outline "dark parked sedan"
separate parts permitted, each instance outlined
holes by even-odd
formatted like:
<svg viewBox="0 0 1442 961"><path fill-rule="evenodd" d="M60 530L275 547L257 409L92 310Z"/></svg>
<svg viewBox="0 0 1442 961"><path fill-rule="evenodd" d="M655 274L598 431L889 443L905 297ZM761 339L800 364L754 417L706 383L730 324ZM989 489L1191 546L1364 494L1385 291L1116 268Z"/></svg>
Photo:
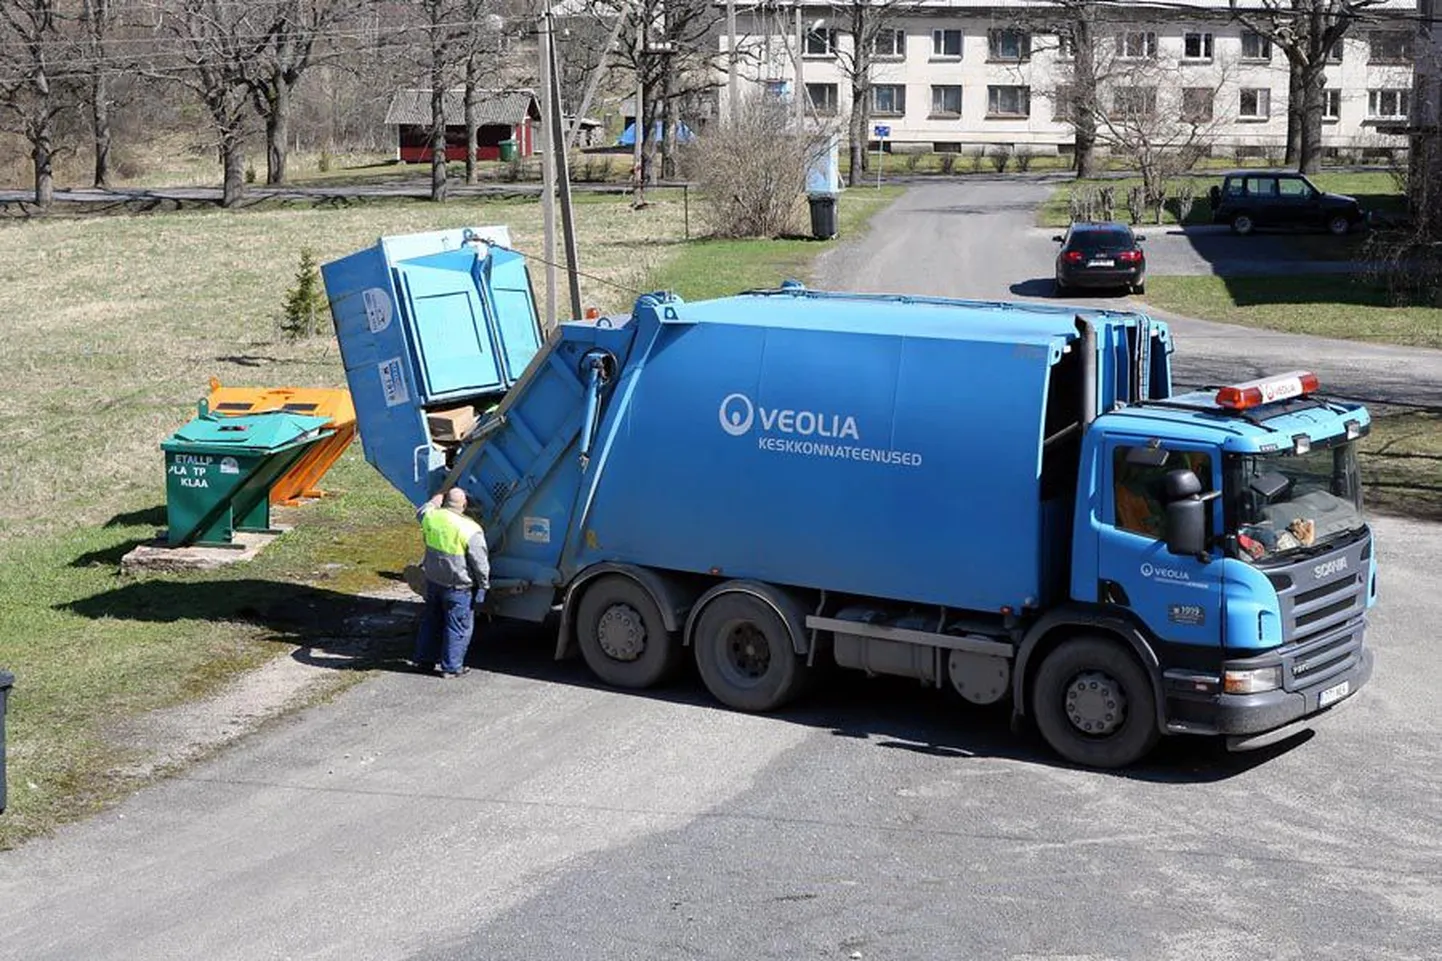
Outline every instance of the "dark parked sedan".
<svg viewBox="0 0 1442 961"><path fill-rule="evenodd" d="M1073 288L1127 288L1142 294L1145 289L1146 260L1139 244L1145 237L1134 234L1128 225L1115 222L1078 222L1070 225L1065 235L1052 238L1061 244L1056 260L1055 286L1058 295L1063 295Z"/></svg>

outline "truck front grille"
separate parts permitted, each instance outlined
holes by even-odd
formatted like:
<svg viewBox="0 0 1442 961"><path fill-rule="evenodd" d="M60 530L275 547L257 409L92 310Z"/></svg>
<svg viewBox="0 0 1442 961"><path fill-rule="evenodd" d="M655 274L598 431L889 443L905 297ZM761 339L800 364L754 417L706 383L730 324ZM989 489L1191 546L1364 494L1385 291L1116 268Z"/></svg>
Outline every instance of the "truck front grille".
<svg viewBox="0 0 1442 961"><path fill-rule="evenodd" d="M1363 645L1363 614L1366 604L1371 535L1327 555L1307 558L1287 567L1267 570L1267 576L1279 593L1285 646L1280 650L1285 672L1284 687L1289 690L1313 686L1352 667Z"/></svg>

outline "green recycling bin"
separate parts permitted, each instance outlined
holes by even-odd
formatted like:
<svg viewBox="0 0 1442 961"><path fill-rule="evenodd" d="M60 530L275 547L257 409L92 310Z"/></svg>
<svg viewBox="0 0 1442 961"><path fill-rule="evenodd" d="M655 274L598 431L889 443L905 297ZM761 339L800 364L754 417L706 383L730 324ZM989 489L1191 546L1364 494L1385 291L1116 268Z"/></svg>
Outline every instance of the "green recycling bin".
<svg viewBox="0 0 1442 961"><path fill-rule="evenodd" d="M499 141L499 159L504 162L514 161L517 157L517 151L518 145L516 140L512 139Z"/></svg>
<svg viewBox="0 0 1442 961"><path fill-rule="evenodd" d="M199 415L162 443L167 477L167 541L172 547L194 544L229 545L236 531L270 531L270 488L313 445L334 433L324 427L329 419L281 412L228 416L211 413L202 400Z"/></svg>
<svg viewBox="0 0 1442 961"><path fill-rule="evenodd" d="M7 795L6 768L6 747L5 718L9 693L14 681L14 675L7 671L0 670L0 813L5 812Z"/></svg>

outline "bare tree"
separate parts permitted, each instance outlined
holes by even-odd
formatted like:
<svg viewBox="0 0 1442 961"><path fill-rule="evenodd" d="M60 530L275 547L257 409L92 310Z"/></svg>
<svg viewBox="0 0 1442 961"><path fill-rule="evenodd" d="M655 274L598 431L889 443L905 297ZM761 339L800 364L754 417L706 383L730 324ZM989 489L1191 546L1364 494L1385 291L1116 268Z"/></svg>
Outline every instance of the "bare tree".
<svg viewBox="0 0 1442 961"><path fill-rule="evenodd" d="M1312 173L1320 169L1323 150L1322 137L1325 94L1325 69L1331 52L1357 22L1368 19L1370 10L1381 5L1386 0L1256 0L1255 4L1243 6L1236 0L1229 0L1233 17L1247 28L1256 32L1282 51L1294 76L1293 89L1301 93L1301 112L1289 109L1289 147L1292 139L1290 127L1299 122L1297 165L1303 172Z"/></svg>
<svg viewBox="0 0 1442 961"><path fill-rule="evenodd" d="M169 57L161 56L146 70L153 76L180 84L194 92L204 105L217 138L223 168L222 205L229 207L243 199L245 187L244 143L250 119L250 93L256 78L255 70L270 39L268 11L250 3L236 3L229 0L172 0L161 8L159 28L177 41Z"/></svg>
<svg viewBox="0 0 1442 961"><path fill-rule="evenodd" d="M285 183L288 145L293 93L308 69L328 52L338 54L342 48L326 42L326 35L351 20L367 6L368 0L251 0L257 16L270 19L265 40L251 74L250 92L255 108L265 122L267 149L267 184Z"/></svg>
<svg viewBox="0 0 1442 961"><path fill-rule="evenodd" d="M470 27L462 41L463 53L464 122L466 127L467 147L465 163L465 179L468 184L475 184L478 174L478 115L483 77L493 72L494 62L500 50L505 20L491 9L496 5L494 0L464 0L464 12Z"/></svg>
<svg viewBox="0 0 1442 961"><path fill-rule="evenodd" d="M46 208L53 202L53 165L57 150L57 128L60 118L73 107L73 102L57 77L62 71L70 38L66 36L57 0L11 0L0 5L0 108L15 117L31 149L35 203Z"/></svg>
<svg viewBox="0 0 1442 961"><path fill-rule="evenodd" d="M1073 168L1080 179L1094 178L1100 170L1097 148L1099 140L1098 119L1104 112L1099 101L1100 71L1099 59L1109 60L1103 45L1110 44L1113 38L1103 28L1103 12L1094 0L1047 0L1047 6L1019 13L1023 23L1053 37L1054 48L1060 57L1057 83L1049 93L1065 105L1057 113L1072 126L1074 138ZM1045 49L1038 42L1033 49Z"/></svg>
<svg viewBox="0 0 1442 961"><path fill-rule="evenodd" d="M111 83L121 65L113 47L111 34L117 19L117 0L82 0L80 15L81 32L80 41L81 48L80 63L84 76L85 96L89 117L94 156L93 185L98 188L109 187L112 139L111 110L114 105Z"/></svg>
<svg viewBox="0 0 1442 961"><path fill-rule="evenodd" d="M850 160L849 183L853 186L860 184L866 165L866 149L869 139L873 91L877 81L876 71L883 61L878 57L877 44L893 30L897 18L920 6L921 0L841 0L830 5L834 15L842 26L836 33L848 36L849 45L834 45L838 69L846 78L850 87L851 109L848 125L848 145ZM797 56L804 56L806 42L829 44L833 35L824 30L817 32L807 31L807 38L797 38L803 46ZM806 90L798 90L796 95L806 97Z"/></svg>

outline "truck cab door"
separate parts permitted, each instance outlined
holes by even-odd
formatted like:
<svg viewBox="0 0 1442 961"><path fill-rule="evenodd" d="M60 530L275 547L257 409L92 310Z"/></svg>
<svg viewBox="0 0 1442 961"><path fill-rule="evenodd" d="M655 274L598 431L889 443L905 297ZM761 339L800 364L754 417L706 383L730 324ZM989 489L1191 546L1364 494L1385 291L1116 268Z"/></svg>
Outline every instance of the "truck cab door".
<svg viewBox="0 0 1442 961"><path fill-rule="evenodd" d="M1124 607L1141 619L1158 639L1174 643L1201 646L1221 646L1223 635L1222 587L1223 567L1220 554L1213 554L1206 563L1195 557L1170 554L1164 541L1161 481L1167 471L1191 467L1207 491L1220 489L1220 456L1214 450L1170 444L1166 463L1160 468L1129 463L1128 454L1143 442L1120 438L1109 441L1106 448L1104 498L1098 542L1098 601ZM1217 529L1220 498L1211 502L1213 530Z"/></svg>

